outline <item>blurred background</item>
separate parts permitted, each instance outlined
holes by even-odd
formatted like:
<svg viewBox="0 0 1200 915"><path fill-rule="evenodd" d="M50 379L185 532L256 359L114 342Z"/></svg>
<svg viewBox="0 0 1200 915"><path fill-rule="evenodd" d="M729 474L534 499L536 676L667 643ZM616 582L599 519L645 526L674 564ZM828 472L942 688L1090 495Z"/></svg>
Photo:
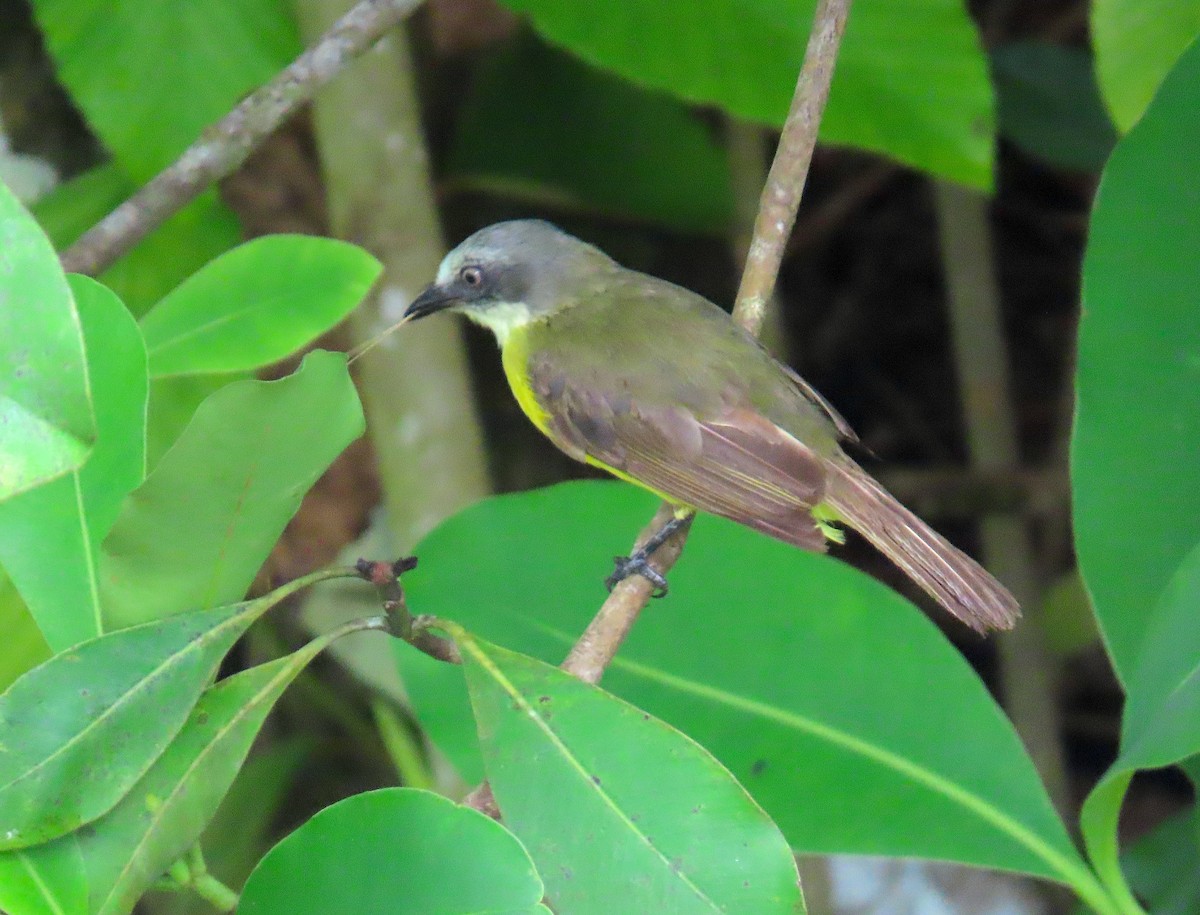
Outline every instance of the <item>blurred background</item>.
<svg viewBox="0 0 1200 915"><path fill-rule="evenodd" d="M1012 716L1061 808L1071 813L1116 754L1121 697L1091 620L1072 556L1067 458L1073 411L1072 356L1088 215L1103 163L1137 103L1100 90L1086 0L991 0L906 4L863 1L854 9L838 80L763 340L821 391L861 435L861 461L907 504L991 568L1022 598L1030 622L1009 639L982 641L951 625L946 628ZM651 14L641 30L545 11L546 4L429 0L400 32L341 76L315 103L268 140L239 171L183 212L102 278L141 311L198 266L243 238L278 232L333 234L368 246L389 270L374 299L322 345L347 348L391 322L428 280L446 247L496 220L538 215L599 246L625 265L675 281L728 308L811 15L772 30L771 3L745 11L745 29L703 20L677 36ZM95 4L0 0L0 176L22 194L58 244L66 245L173 157L241 96L275 73L349 5L331 0L244 3L260 24L240 39L215 4L104 12ZM357 366L373 434L350 448L311 492L259 579L263 587L328 563L371 527L375 506L385 505L393 542L409 548L444 517L489 493L528 489L590 472L561 455L528 425L507 391L491 335L428 321ZM270 841L318 807L357 790L396 782L395 742L420 740L402 711L331 661L316 665L288 695L213 829L226 831L210 856L213 871L237 884ZM941 894L955 911L1050 911L1056 903L1017 894L1011 910L937 872L880 864L849 878L826 871L839 912L909 911L894 900ZM1191 790L1179 772L1139 774L1125 809L1128 836L1143 834L1186 804ZM151 451L161 454L215 380L156 380ZM890 583L945 623L939 612L872 551L853 541L840 554ZM241 651L250 659L301 640L300 622L261 625ZM181 912L186 901L163 896L145 910ZM761 76L745 77L747 54L761 60Z"/></svg>

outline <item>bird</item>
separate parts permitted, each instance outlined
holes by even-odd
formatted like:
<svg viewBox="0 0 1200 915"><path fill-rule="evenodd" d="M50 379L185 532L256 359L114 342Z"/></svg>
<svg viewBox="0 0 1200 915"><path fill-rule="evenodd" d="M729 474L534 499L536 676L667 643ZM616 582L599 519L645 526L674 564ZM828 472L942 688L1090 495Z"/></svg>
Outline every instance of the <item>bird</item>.
<svg viewBox="0 0 1200 915"><path fill-rule="evenodd" d="M566 455L656 493L675 508L674 518L649 542L619 563L608 585L631 574L644 574L665 594L666 579L646 560L695 510L718 515L805 550L822 551L845 538L842 524L856 530L951 614L979 632L1012 628L1020 613L1017 601L995 578L902 505L848 455L842 445L857 442L851 427L811 385L775 358L725 311L696 292L623 266L599 249L544 221L529 219L500 222L474 232L444 257L434 280L407 308L400 323L454 311L491 331L499 344L504 374L519 405L535 427Z"/></svg>

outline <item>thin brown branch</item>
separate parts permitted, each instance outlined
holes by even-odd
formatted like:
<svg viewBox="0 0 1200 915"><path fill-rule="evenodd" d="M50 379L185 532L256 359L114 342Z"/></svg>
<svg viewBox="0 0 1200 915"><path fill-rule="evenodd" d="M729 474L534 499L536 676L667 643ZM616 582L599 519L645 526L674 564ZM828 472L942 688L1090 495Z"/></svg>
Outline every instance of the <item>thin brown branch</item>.
<svg viewBox="0 0 1200 915"><path fill-rule="evenodd" d="M259 144L351 61L374 45L382 35L416 9L421 0L362 0L273 80L254 92L208 130L174 162L87 232L61 256L64 270L96 276L217 180L235 171Z"/></svg>
<svg viewBox="0 0 1200 915"><path fill-rule="evenodd" d="M794 224L817 139L819 124L827 101L837 55L852 0L819 0L814 17L814 24L790 109L762 195L751 243L733 315L749 332L757 334L767 303L773 291L789 237Z"/></svg>
<svg viewBox="0 0 1200 915"><path fill-rule="evenodd" d="M772 292L801 197L829 90L841 38L852 0L819 0L804 60L790 108L762 196L734 314L744 327L756 334L761 324L765 305ZM650 598L653 586L641 576L634 576L618 584L562 664L564 670L590 683L598 682ZM659 571L667 574L682 551L688 528L684 527L656 552L652 560ZM642 542L670 518L671 506L664 505L638 542Z"/></svg>

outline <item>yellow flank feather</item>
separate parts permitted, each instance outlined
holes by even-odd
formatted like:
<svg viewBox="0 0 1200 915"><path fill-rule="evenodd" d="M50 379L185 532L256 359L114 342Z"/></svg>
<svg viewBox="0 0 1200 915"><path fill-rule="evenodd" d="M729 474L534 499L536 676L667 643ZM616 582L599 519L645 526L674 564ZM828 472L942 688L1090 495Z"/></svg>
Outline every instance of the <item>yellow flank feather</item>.
<svg viewBox="0 0 1200 915"><path fill-rule="evenodd" d="M509 333L501 349L502 363L505 374L513 394L522 410L539 431L553 440L548 424L549 414L538 401L530 383L527 367L528 361L528 327L514 327Z"/></svg>

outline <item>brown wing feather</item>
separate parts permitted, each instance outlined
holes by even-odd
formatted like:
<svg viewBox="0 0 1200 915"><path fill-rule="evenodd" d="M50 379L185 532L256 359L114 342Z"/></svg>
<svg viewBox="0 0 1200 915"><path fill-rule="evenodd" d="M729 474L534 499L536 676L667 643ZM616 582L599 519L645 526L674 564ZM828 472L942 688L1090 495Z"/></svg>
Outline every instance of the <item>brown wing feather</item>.
<svg viewBox="0 0 1200 915"><path fill-rule="evenodd" d="M548 411L547 426L552 440L576 459L593 459L678 502L732 520L802 548L817 551L825 549L825 538L811 516L811 508L823 498L825 473L821 459L799 441L749 409L727 409L717 418L702 420L682 407L649 407L633 402L628 395L576 388L548 372L532 365L530 381L540 403Z"/></svg>

